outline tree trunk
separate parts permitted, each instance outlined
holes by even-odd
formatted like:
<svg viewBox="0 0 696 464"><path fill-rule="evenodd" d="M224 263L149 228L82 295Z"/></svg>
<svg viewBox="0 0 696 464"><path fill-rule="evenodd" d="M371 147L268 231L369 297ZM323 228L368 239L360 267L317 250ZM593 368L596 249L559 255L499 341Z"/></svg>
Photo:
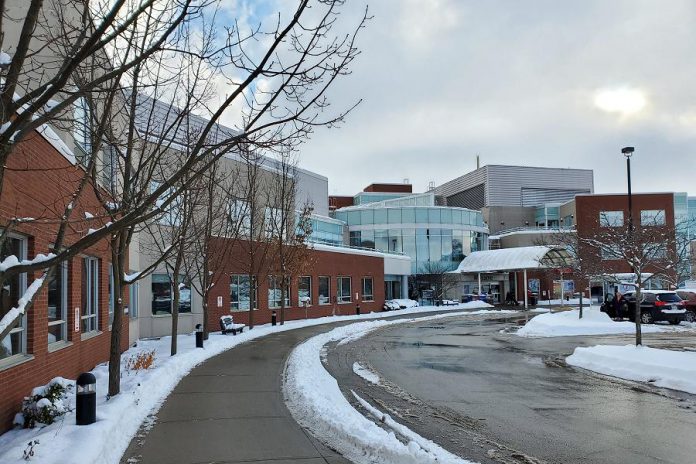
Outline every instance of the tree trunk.
<svg viewBox="0 0 696 464"><path fill-rule="evenodd" d="M117 251L112 251L112 266L113 284L112 291L114 295L114 313L111 331L109 363L108 366L109 377L108 384L108 395L112 397L120 393L121 340L122 334L124 285L121 278L124 274L124 268L123 255ZM118 250L119 248L115 240L112 244L112 250Z"/></svg>
<svg viewBox="0 0 696 464"><path fill-rule="evenodd" d="M249 330L253 329L254 325L254 308L256 304L255 297L255 287L256 283L253 275L249 274L250 289L249 292L249 306L250 304L248 320L249 324Z"/></svg>
<svg viewBox="0 0 696 464"><path fill-rule="evenodd" d="M203 334L204 340L208 340L209 336L208 325L209 318L208 309L208 302L207 300L208 296L206 291L206 295L203 299Z"/></svg>
<svg viewBox="0 0 696 464"><path fill-rule="evenodd" d="M180 299L180 295L179 282L178 275L174 274L172 281L173 291L172 318L171 333L171 356L177 355L177 345L178 323L179 303Z"/></svg>
<svg viewBox="0 0 696 464"><path fill-rule="evenodd" d="M636 288L635 297L636 301L635 305L636 307L634 312L636 329L636 346L642 345L641 315L641 311L640 304L642 298L641 291L641 283L639 282Z"/></svg>
<svg viewBox="0 0 696 464"><path fill-rule="evenodd" d="M280 312L280 325L284 325L285 317L284 319L285 311L285 299L286 291L285 287L286 287L284 278L281 278L281 291Z"/></svg>
<svg viewBox="0 0 696 464"><path fill-rule="evenodd" d="M582 319L583 315L583 291L580 292L579 303L579 319Z"/></svg>

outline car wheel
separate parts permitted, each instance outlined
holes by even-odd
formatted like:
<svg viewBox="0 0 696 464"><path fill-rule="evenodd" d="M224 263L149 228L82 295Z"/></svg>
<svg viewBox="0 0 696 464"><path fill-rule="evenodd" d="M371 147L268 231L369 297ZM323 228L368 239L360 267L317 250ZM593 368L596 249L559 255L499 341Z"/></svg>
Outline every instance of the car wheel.
<svg viewBox="0 0 696 464"><path fill-rule="evenodd" d="M690 323L695 321L693 320L696 320L696 317L693 312L689 311L687 311L685 315L685 321Z"/></svg>
<svg viewBox="0 0 696 464"><path fill-rule="evenodd" d="M648 311L641 313L641 323L645 324L649 324L653 322L653 318L652 314Z"/></svg>

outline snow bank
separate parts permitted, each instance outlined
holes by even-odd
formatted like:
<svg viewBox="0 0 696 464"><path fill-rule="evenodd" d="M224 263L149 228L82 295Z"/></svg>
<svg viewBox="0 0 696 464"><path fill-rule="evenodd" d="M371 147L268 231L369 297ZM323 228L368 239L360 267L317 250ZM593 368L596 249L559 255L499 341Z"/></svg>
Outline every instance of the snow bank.
<svg viewBox="0 0 696 464"><path fill-rule="evenodd" d="M684 352L630 345L622 346L599 346L583 348L576 348L573 354L566 358L566 362L570 365L586 369L603 374L625 379L651 383L657 386L696 394L696 352Z"/></svg>
<svg viewBox="0 0 696 464"><path fill-rule="evenodd" d="M321 359L321 354L325 345L332 342L357 339L378 328L411 322L416 319L398 319L400 320L363 322L336 328L328 332L311 338L295 348L287 361L283 387L286 402L295 420L308 429L321 440L328 443L350 461L359 464L375 463L388 464L469 463L419 435L383 414L356 395L356 399L372 414L390 430L386 430L369 420L351 406L342 393L337 382L324 368ZM422 321L461 315L472 315L468 312L418 318Z"/></svg>
<svg viewBox="0 0 696 464"><path fill-rule="evenodd" d="M29 441L39 440L40 444L35 447L35 461L43 464L102 463L118 463L131 440L149 414L156 412L166 398L182 378L194 367L209 358L243 343L274 333L345 320L365 320L376 319L396 315L392 313L377 312L362 315L336 316L287 322L282 326L262 325L236 336L211 333L204 349L196 349L194 337L190 335L179 335L179 353L173 357L169 356L170 337L164 337L158 340L140 340L137 347L130 349L122 355L122 373L121 394L109 399L106 395L108 388L108 366L104 364L98 366L91 372L97 377L97 422L89 426L75 426L75 412L67 413L62 419L51 425L41 429L12 430L0 436L0 463L23 463L22 454ZM153 349L155 353L154 368L145 371L125 372L125 359ZM484 308L490 306L479 303L445 308L423 307L400 310L397 314L414 314L419 312ZM74 395L70 395L69 402L74 403Z"/></svg>
<svg viewBox="0 0 696 464"><path fill-rule="evenodd" d="M356 361L352 367L354 373L370 383L377 385L381 384L380 383L380 379L378 375L372 371L364 367Z"/></svg>
<svg viewBox="0 0 696 464"><path fill-rule="evenodd" d="M517 331L517 335L528 337L547 337L616 334L635 334L635 324L631 322L615 322L607 315L596 309L584 309L583 318L579 320L579 310L573 310L554 313L541 314L533 318L523 327ZM686 327L654 325L642 325L642 333L651 333L688 330Z"/></svg>

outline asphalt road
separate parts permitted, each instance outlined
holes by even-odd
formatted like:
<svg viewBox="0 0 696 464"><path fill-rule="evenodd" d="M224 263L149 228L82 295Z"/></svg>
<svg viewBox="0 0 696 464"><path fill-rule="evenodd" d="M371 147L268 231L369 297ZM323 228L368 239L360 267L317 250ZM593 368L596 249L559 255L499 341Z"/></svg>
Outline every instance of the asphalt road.
<svg viewBox="0 0 696 464"><path fill-rule="evenodd" d="M350 388L409 427L458 455L484 463L696 463L696 397L640 384L615 380L568 367L563 360L577 346L601 344L631 344L631 336L601 336L581 339L572 337L545 339L528 339L501 332L518 326L519 317L494 321L482 316L410 324L382 329L357 342L330 349L327 366L350 400ZM696 347L694 334L643 335L646 344L673 348ZM376 371L385 381L383 386L373 386L352 372L355 360Z"/></svg>

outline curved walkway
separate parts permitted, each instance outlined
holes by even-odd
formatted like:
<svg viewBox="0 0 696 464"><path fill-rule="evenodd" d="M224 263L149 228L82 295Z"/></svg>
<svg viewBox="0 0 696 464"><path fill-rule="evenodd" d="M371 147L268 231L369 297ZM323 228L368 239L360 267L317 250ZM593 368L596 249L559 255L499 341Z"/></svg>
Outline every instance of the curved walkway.
<svg viewBox="0 0 696 464"><path fill-rule="evenodd" d="M131 442L121 461L125 464L142 463L192 464L205 463L303 464L336 464L349 462L308 435L303 428L294 421L284 403L281 388L281 379L286 359L292 348L305 339L327 330L332 324L287 331L264 337L241 345L210 359L194 369L180 382L149 424L144 424L139 433Z"/></svg>

